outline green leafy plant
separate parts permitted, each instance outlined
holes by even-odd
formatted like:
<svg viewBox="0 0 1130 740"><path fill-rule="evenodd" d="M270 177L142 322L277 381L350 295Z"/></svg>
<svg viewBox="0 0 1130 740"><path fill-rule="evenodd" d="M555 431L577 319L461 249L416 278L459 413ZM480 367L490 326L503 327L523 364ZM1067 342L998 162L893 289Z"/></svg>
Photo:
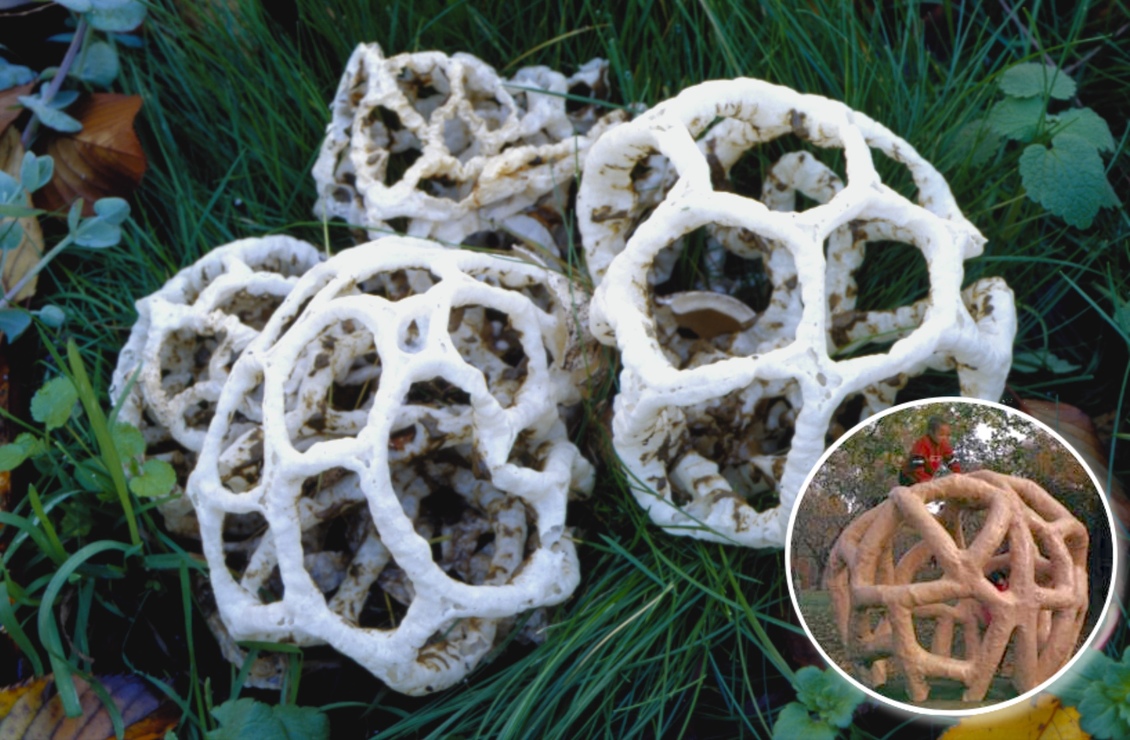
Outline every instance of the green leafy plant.
<svg viewBox="0 0 1130 740"><path fill-rule="evenodd" d="M971 123L967 131L979 140L972 158L979 162L987 161L1005 141L1015 141L1026 145L1020 155L1018 168L1027 197L1074 227L1089 228L1100 208L1119 207L1120 201L1107 178L1101 154L1114 152L1115 143L1107 122L1089 107L1068 108L1057 113L1049 113L1048 107L1050 100L1067 101L1076 95L1076 83L1060 68L1039 63L1022 63L1007 69L999 78L999 88L1005 97L994 104L984 120Z"/></svg>
<svg viewBox="0 0 1130 740"><path fill-rule="evenodd" d="M1060 681L1061 688L1054 690L1066 704L1076 706L1080 714L1080 727L1096 739L1105 740L1130 737L1130 646L1124 652L1120 660L1113 659L1100 652L1091 652L1079 661L1073 669L1071 677Z"/></svg>
<svg viewBox="0 0 1130 740"><path fill-rule="evenodd" d="M864 699L863 693L831 670L822 671L812 666L805 666L796 672L794 682L797 693L797 701L791 702L782 709L774 725L772 736L774 740L786 740L790 738L807 738L811 740L831 740L836 737L840 729L848 727L856 708Z"/></svg>
<svg viewBox="0 0 1130 740"><path fill-rule="evenodd" d="M53 352L55 361L65 372L47 381L31 398L30 415L40 428L29 427L12 442L0 447L0 471L9 471L29 461L37 469L44 492L29 484L26 497L9 511L0 511L0 524L15 531L3 555L0 584L0 622L39 676L48 668L53 673L66 716L78 716L82 710L74 678L91 679L87 626L97 598L94 589L100 581L120 579L142 549L137 510L129 493L164 495L172 489L173 472L166 462L141 465L138 459L145 446L138 429L115 421L103 412L74 340L68 343L65 358ZM126 543L112 537L87 541L99 518L110 525L99 532L120 530L122 524L112 505L118 504L130 538ZM67 620L56 609L66 599L77 599L78 619L67 636ZM105 561L119 552L123 564ZM47 663L41 659L40 650L47 652Z"/></svg>
<svg viewBox="0 0 1130 740"><path fill-rule="evenodd" d="M30 459L40 467L54 467L60 477L70 478L77 487L107 502L118 501L126 514L133 544L139 544L136 523L127 490L142 499L154 499L170 494L176 482L175 471L169 463L156 459L142 461L145 445L141 432L134 426L107 417L94 398L94 390L72 341L68 347L69 374L56 377L46 382L33 396L30 406L32 419L42 425L42 431L24 431L10 443L0 447L0 472L12 470ZM94 434L96 449L89 449L75 424L80 407L85 418L81 424ZM86 503L80 498L64 504L64 512ZM64 534L72 536L85 534L65 527ZM76 455L75 450L82 450L84 454ZM73 517L79 522L84 517Z"/></svg>
<svg viewBox="0 0 1130 740"><path fill-rule="evenodd" d="M85 83L106 87L118 77L120 64L113 40L123 43L133 43L118 35L139 26L147 14L146 6L138 0L57 0L59 4L75 13L76 27L74 33L61 37L70 43L58 69L42 73L41 78L50 77L50 83L34 94L18 96L19 103L34 113L22 136L23 147L28 147L39 124L63 132L75 132L82 129L82 123L63 111L79 97L77 91L60 89L68 76ZM31 77L29 68L10 65L6 75L0 69L0 81L12 78L14 84L25 84ZM97 31L109 34L110 41L96 38Z"/></svg>
<svg viewBox="0 0 1130 740"><path fill-rule="evenodd" d="M308 738L312 740L321 740L329 737L329 726L328 717L316 708L285 704L271 705L248 698L227 701L212 710L212 714L221 724L220 728L207 732L206 740L240 740L248 736L270 740L289 740L293 738Z"/></svg>
<svg viewBox="0 0 1130 740"><path fill-rule="evenodd" d="M33 312L9 306L11 302L29 282L66 248L72 245L88 249L101 249L118 244L121 238L121 225L129 215L129 205L122 198L102 198L94 204L94 216L82 218L82 200L72 205L66 220L68 233L34 264L0 299L0 329L13 341L29 327L32 316L36 316L48 326L59 327L66 317L63 310L51 304ZM42 187L50 180L54 161L48 156L39 156L27 151L23 156L19 180L0 170L0 271L10 255L23 241L24 231L19 218L43 215L45 211L27 206L30 194Z"/></svg>
<svg viewBox="0 0 1130 740"><path fill-rule="evenodd" d="M46 214L45 210L32 207L31 195L51 183L56 164L50 156L37 156L29 150L40 125L66 134L83 130L83 123L65 111L80 98L78 90L62 88L69 78L85 85L108 86L118 77L121 67L114 41L132 44L133 38L119 35L138 26L147 14L146 6L137 0L62 0L58 3L75 13L76 31L61 38L70 43L58 68L49 69L38 75L30 68L0 59L0 90L21 86L32 87L37 80L46 81L36 92L16 96L16 101L32 113L19 139L24 152L18 176L0 170L0 272L4 269L15 251L27 246L28 240L21 219L36 218ZM120 226L129 215L129 207L120 197L92 199L93 215L83 218L84 204L81 198L73 202L66 219L68 234L21 275L0 299L0 329L11 340L18 338L28 327L34 315L49 326L59 327L66 318L61 308L49 305L35 312L23 311L9 306L34 277L62 251L69 246L98 249L116 245L121 239ZM98 32L107 34L105 39L97 37ZM6 126L0 125L0 135Z"/></svg>

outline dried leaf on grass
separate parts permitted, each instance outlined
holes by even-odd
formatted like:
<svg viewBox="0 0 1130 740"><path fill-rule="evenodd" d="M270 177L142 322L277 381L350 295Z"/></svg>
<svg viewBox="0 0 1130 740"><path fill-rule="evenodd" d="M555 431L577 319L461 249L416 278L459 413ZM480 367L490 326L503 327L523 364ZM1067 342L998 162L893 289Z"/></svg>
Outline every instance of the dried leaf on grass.
<svg viewBox="0 0 1130 740"><path fill-rule="evenodd" d="M3 133L25 110L18 100L21 95L29 95L37 82L33 82L0 91L0 133Z"/></svg>
<svg viewBox="0 0 1130 740"><path fill-rule="evenodd" d="M23 238L20 245L6 255L1 280L4 294L23 277L26 272L39 261L44 249L44 240L38 220L32 215L18 220L23 229ZM0 169L18 179L24 152L19 133L15 127L10 127L0 135ZM37 281L33 277L10 302L16 303L34 295Z"/></svg>
<svg viewBox="0 0 1130 740"><path fill-rule="evenodd" d="M1074 707L1063 706L1055 696L1044 693L1025 702L1003 709L963 719L941 736L940 740L1088 740L1092 737L1079 727L1080 714Z"/></svg>
<svg viewBox="0 0 1130 740"><path fill-rule="evenodd" d="M11 407L10 386L10 368L7 355L7 348L0 349L0 411L4 412L0 416L0 446L5 445L11 441L14 436L11 429L12 423L6 419ZM0 511L10 512L12 507L11 496L11 472L6 470L0 473ZM0 553L6 548L6 538L0 538ZM0 525L1 531L4 525Z"/></svg>
<svg viewBox="0 0 1130 740"><path fill-rule="evenodd" d="M83 714L72 718L66 717L52 676L48 675L0 689L0 737L27 740L72 740L82 737L114 737L114 730L109 712L90 685L80 679L74 679ZM103 676L99 681L120 712L125 730L124 739L129 740L150 740L161 738L178 724L178 711L142 679L134 676Z"/></svg>
<svg viewBox="0 0 1130 740"><path fill-rule="evenodd" d="M1107 459L1091 418L1077 407L1061 403L1028 399L1018 399L1018 408L1047 425L1057 432L1077 451L1105 489L1107 482ZM1130 527L1130 502L1117 478L1111 477L1108 494L1116 515L1125 526Z"/></svg>
<svg viewBox="0 0 1130 740"><path fill-rule="evenodd" d="M137 187L148 165L133 124L142 102L140 96L109 93L94 93L80 99L66 111L83 124L82 130L71 134L48 132L35 147L55 160L54 175L50 183L35 194L36 206L47 210L63 211L79 198L84 198L84 216L93 215L93 202L105 196L127 197Z"/></svg>

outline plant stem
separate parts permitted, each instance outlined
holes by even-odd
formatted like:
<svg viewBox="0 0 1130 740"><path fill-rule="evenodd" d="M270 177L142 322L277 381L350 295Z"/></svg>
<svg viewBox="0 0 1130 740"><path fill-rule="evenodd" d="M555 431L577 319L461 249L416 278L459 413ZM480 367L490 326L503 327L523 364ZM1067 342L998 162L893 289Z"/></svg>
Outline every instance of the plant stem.
<svg viewBox="0 0 1130 740"><path fill-rule="evenodd" d="M41 271L64 249L71 244L72 240L69 236L62 240L44 255L35 265L31 267L11 289L7 291L0 301L0 309L8 307L10 301L21 291L23 287Z"/></svg>
<svg viewBox="0 0 1130 740"><path fill-rule="evenodd" d="M78 52L83 45L87 33L87 23L85 17L80 16L78 24L71 42L55 75L42 96L45 104L50 102L58 92L73 65ZM38 128L39 122L38 117L33 115L21 137L21 144L26 151Z"/></svg>
<svg viewBox="0 0 1130 740"><path fill-rule="evenodd" d="M1011 7L1006 0L999 0L1001 6L1005 11L1009 19L1013 21L1029 43L1032 45L1042 58L1045 65L1050 66L1056 66L1048 54L1044 52L1036 38L1032 34L1028 27L1023 24L1017 16L1019 5L1015 9Z"/></svg>

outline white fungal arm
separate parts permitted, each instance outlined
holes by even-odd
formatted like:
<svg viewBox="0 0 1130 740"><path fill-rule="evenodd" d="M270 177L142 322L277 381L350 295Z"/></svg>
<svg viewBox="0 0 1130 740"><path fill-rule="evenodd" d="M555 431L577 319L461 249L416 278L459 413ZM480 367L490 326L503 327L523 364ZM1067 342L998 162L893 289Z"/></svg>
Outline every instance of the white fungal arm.
<svg viewBox="0 0 1130 740"><path fill-rule="evenodd" d="M959 211L943 179L912 147L878 124L839 103L749 78L698 84L604 136L593 145L578 196L578 213L589 270L598 282L591 313L593 336L620 349L623 368L613 421L614 447L628 471L636 498L658 524L675 533L755 547L783 546L788 516L805 475L824 450L826 437L843 424L837 417L850 399L861 395L864 415L889 405L908 379L930 368L956 369L962 393L993 399L1002 393L1017 323L1010 289L999 279L978 282L962 294L963 261L980 253L984 239ZM916 304L883 311L858 311L855 274L868 251L897 240L917 248L927 265L929 296ZM788 133L817 147L843 150L843 174L838 174L808 151L788 154L769 171L760 201L726 190L726 174L743 153ZM680 257L681 239L697 231L707 232L707 274L714 284L659 297L653 285L676 279L669 266ZM768 304L755 308L708 292L738 288L744 276L725 274L727 252L753 264L768 285ZM908 167L918 190L915 203L882 184L871 159L872 148ZM795 212L798 191L816 204ZM654 176L662 161L666 174Z"/></svg>

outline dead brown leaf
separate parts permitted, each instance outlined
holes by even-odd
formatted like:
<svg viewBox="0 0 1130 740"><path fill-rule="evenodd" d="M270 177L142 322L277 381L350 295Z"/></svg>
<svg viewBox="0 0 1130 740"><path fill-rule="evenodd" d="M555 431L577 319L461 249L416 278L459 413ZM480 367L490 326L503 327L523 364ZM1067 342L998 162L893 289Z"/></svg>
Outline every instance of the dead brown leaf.
<svg viewBox="0 0 1130 740"><path fill-rule="evenodd" d="M1091 418L1077 407L1057 402L1029 399L1016 399L1020 410L1041 421L1057 432L1078 452L1105 490L1107 489L1107 459ZM1117 478L1111 477L1107 493L1116 515L1126 527L1130 527L1130 502Z"/></svg>
<svg viewBox="0 0 1130 740"><path fill-rule="evenodd" d="M26 272L39 261L44 249L44 240L38 220L33 215L19 219L24 235L20 245L6 255L0 282L4 294L23 277ZM18 179L24 150L21 144L18 130L14 127L10 127L0 135L0 169ZM33 277L10 302L15 303L34 295L37 280Z"/></svg>
<svg viewBox="0 0 1130 740"><path fill-rule="evenodd" d="M18 97L30 94L36 83L34 81L25 85L14 87L0 92L0 133L2 133L23 113L24 109L18 101Z"/></svg>
<svg viewBox="0 0 1130 740"><path fill-rule="evenodd" d="M47 675L0 689L0 737L27 740L75 740L81 737L114 737L110 714L97 695L85 681L75 678L75 687L78 693L82 711L78 717L66 717L52 675ZM153 740L163 737L178 724L177 711L165 698L153 690L144 679L137 676L101 676L99 681L121 714L127 740Z"/></svg>
<svg viewBox="0 0 1130 740"><path fill-rule="evenodd" d="M140 96L111 93L94 93L84 97L67 109L67 113L82 123L83 129L72 134L51 131L42 137L36 148L54 158L54 175L50 183L35 194L36 205L46 210L63 211L79 198L84 199L84 215L93 215L93 202L104 197L128 197L138 185L148 165L133 124L142 102Z"/></svg>
<svg viewBox="0 0 1130 740"><path fill-rule="evenodd" d="M0 351L0 410L6 413L11 413L10 372L10 368L7 355L8 347L2 347ZM12 511L11 490L11 471L2 471L0 475L0 511L7 512ZM0 446L9 443L14 436L11 431L12 423L5 417L0 419ZM0 553L6 548L6 537L0 536Z"/></svg>

